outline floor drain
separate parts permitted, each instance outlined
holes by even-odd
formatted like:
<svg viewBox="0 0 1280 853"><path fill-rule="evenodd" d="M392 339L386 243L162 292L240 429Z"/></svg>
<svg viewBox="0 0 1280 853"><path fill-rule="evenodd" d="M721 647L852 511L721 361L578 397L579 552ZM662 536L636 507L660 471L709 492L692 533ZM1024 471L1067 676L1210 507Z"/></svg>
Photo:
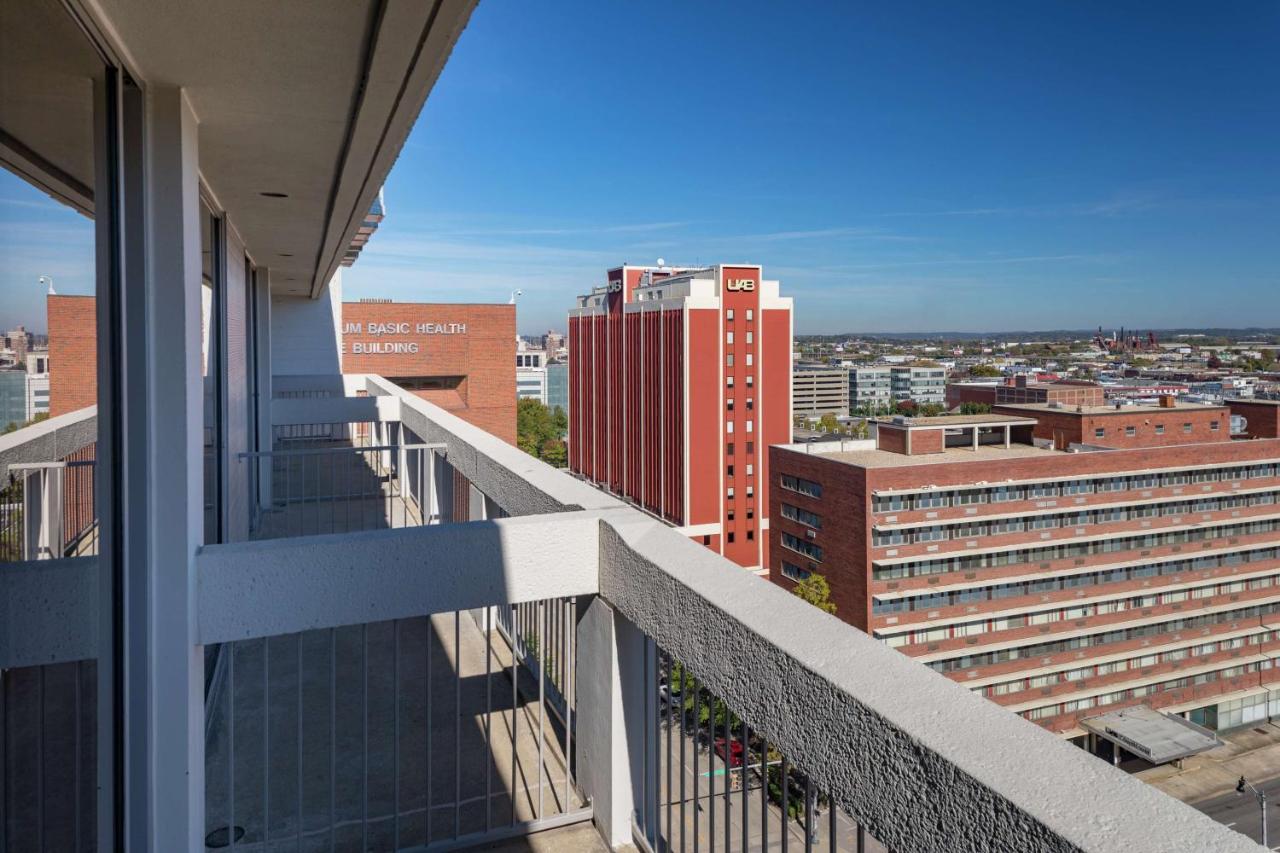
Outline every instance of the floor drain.
<svg viewBox="0 0 1280 853"><path fill-rule="evenodd" d="M229 828L224 826L211 831L206 837L206 847L213 849L228 848L231 844ZM234 826L234 839L237 843L241 841L245 834L245 829L240 826Z"/></svg>
<svg viewBox="0 0 1280 853"><path fill-rule="evenodd" d="M1268 730L1260 728L1255 728L1252 730L1256 733L1265 735L1270 733Z"/></svg>

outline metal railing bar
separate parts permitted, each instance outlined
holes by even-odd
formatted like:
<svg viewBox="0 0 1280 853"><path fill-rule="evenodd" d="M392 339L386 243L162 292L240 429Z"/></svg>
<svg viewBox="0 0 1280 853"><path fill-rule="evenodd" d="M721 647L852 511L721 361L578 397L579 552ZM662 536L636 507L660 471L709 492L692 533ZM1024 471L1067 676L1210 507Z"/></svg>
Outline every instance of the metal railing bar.
<svg viewBox="0 0 1280 853"><path fill-rule="evenodd" d="M392 751L393 783L393 837L395 850L400 850L400 777L399 766L401 735L400 716L399 672L400 650L400 621L395 619L392 623L393 637L392 695L393 707L393 747Z"/></svg>
<svg viewBox="0 0 1280 853"><path fill-rule="evenodd" d="M368 786L369 779L368 756L368 642L367 638L368 624L361 624L361 669L362 679L361 702L362 738L361 815L362 851L368 851Z"/></svg>
<svg viewBox="0 0 1280 853"><path fill-rule="evenodd" d="M724 754L722 758L724 766L724 847L725 851L730 851L732 834L731 817L732 759L732 739L730 729L730 714L726 703L724 707L724 718L722 728L722 734L724 746Z"/></svg>
<svg viewBox="0 0 1280 853"><path fill-rule="evenodd" d="M510 776L512 789L511 804L511 825L515 825L517 821L517 811L515 791L515 781L517 777L517 733L518 719L517 715L518 703L518 669L520 656L517 650L516 643L513 638L511 645L512 658L511 663L512 703L510 734L511 732L511 772ZM515 606L509 606L514 634L518 636L519 632L515 627L517 623L517 612Z"/></svg>
<svg viewBox="0 0 1280 853"><path fill-rule="evenodd" d="M295 834L298 849L301 850L301 844L304 814L303 805L303 757L304 753L303 728L303 633L299 632L297 636L296 663L296 680L297 728L296 732L297 744L296 778L297 816Z"/></svg>
<svg viewBox="0 0 1280 853"><path fill-rule="evenodd" d="M270 721L269 664L269 637L264 637L262 642L263 650L262 683L263 727L262 756L263 762L262 774L263 794L263 843L264 849L269 842L269 811L270 803L269 774L270 760L269 743Z"/></svg>
<svg viewBox="0 0 1280 853"><path fill-rule="evenodd" d="M486 692L485 737L486 752L491 758L493 754L492 743L492 658L493 654L492 641L492 607L486 607L484 616L486 651L485 684ZM486 773L485 784L485 828L486 834L491 829L492 819L492 802L491 798L493 761L489 760L485 762Z"/></svg>
<svg viewBox="0 0 1280 853"><path fill-rule="evenodd" d="M700 848L699 815L699 773L700 737L701 721L700 717L701 707L701 691L696 678L692 678L693 704L693 724L694 736L692 761L693 767L693 853L699 853Z"/></svg>
<svg viewBox="0 0 1280 853"><path fill-rule="evenodd" d="M234 663L235 643L230 643L223 646L218 656L226 655L227 679L228 758L227 786L228 790L228 834L230 851L234 852L236 842L235 831L235 724Z"/></svg>
<svg viewBox="0 0 1280 853"><path fill-rule="evenodd" d="M571 779L575 765L572 758L572 746L573 712L576 701L573 697L575 665L574 630L568 629L575 623L576 603L575 598L567 598L564 603L566 609L565 630L566 661L565 690L565 747L564 751L565 769L565 780L564 807L566 811L571 807Z"/></svg>
<svg viewBox="0 0 1280 853"><path fill-rule="evenodd" d="M426 702L426 815L425 819L426 831L425 844L430 845L432 837L432 772L433 734L433 691L431 682L432 672L432 650L435 635L432 615L427 615L426 620L426 648L425 661L426 675L425 680Z"/></svg>
<svg viewBox="0 0 1280 853"><path fill-rule="evenodd" d="M538 800L536 818L541 819L544 815L544 792L543 777L545 768L544 761L545 707L545 675L546 667L544 661L539 661L538 674L538 709L537 772ZM537 622L535 630L537 639L537 654L545 654L546 644L544 631L546 619L545 602L541 600L536 604Z"/></svg>
<svg viewBox="0 0 1280 853"><path fill-rule="evenodd" d="M461 721L462 659L460 636L460 625L461 611L454 610L454 656L455 660L454 671L454 691L455 695L454 720L454 798L455 804L453 838L460 837L461 801L461 745L460 741Z"/></svg>
<svg viewBox="0 0 1280 853"><path fill-rule="evenodd" d="M484 833L478 832L468 834L427 846L426 853L443 853L447 851L464 850L473 848L480 844L527 836L535 832L540 832L588 822L592 819L593 811L592 807L585 807L573 811L543 819L526 821L517 821L506 826Z"/></svg>
<svg viewBox="0 0 1280 853"><path fill-rule="evenodd" d="M337 705L337 656L336 629L330 628L329 632L330 646L330 689L329 693L330 705L329 733L330 739L329 808L330 812L329 831L331 853L336 850L336 775L337 761L336 757L337 741L336 733L337 721L336 711Z"/></svg>
<svg viewBox="0 0 1280 853"><path fill-rule="evenodd" d="M410 445L381 444L372 446L364 445L336 445L325 447L247 451L238 452L235 457L242 460L258 459L263 457L276 458L332 454L337 455L365 455L376 452L388 452L402 450L429 450L448 451L447 443L423 443ZM75 460L64 462L34 463L10 463L10 470L76 466L81 465L94 465L96 460ZM379 462L377 468L386 467Z"/></svg>

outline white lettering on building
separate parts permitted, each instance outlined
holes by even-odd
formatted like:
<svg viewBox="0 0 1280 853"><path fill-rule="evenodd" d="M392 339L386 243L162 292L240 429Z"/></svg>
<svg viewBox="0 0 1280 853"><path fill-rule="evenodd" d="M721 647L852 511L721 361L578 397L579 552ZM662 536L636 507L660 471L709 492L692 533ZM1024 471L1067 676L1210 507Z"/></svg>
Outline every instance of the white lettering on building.
<svg viewBox="0 0 1280 853"><path fill-rule="evenodd" d="M751 279L726 279L726 288L730 291L740 291L749 292L755 290L755 281Z"/></svg>

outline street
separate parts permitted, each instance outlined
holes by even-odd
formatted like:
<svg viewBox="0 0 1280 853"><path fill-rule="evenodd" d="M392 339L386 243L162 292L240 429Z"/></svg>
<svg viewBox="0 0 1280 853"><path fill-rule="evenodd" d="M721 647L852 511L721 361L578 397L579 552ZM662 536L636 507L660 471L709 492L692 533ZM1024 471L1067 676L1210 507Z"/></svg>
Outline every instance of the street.
<svg viewBox="0 0 1280 853"><path fill-rule="evenodd" d="M1255 841L1262 843L1262 818L1257 798L1248 789L1240 795L1234 792L1191 804L1217 821L1236 831L1246 835ZM1280 849L1280 776L1260 782L1249 780L1267 796L1267 818L1269 825L1268 847L1273 850Z"/></svg>

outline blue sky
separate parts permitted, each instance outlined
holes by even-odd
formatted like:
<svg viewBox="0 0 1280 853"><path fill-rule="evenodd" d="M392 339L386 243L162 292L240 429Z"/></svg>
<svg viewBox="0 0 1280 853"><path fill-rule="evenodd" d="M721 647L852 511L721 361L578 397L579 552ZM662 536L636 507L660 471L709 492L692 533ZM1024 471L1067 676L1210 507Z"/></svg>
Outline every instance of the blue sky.
<svg viewBox="0 0 1280 853"><path fill-rule="evenodd" d="M815 3L785 15L775 3L525 3L484 0L464 32L386 186L387 219L346 279L346 296L428 301L501 301L520 287L519 329L526 334L561 327L571 301L618 263L760 262L796 301L796 331L805 332L1033 329L1124 325L1134 327L1280 325L1280 5L1273 3ZM0 180L0 226L12 226L11 180Z"/></svg>

